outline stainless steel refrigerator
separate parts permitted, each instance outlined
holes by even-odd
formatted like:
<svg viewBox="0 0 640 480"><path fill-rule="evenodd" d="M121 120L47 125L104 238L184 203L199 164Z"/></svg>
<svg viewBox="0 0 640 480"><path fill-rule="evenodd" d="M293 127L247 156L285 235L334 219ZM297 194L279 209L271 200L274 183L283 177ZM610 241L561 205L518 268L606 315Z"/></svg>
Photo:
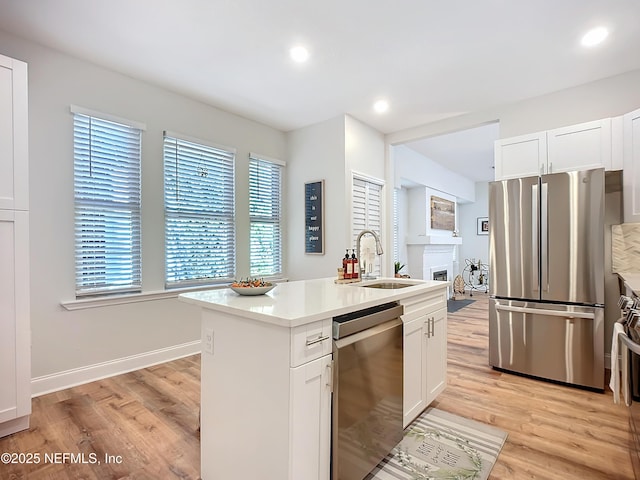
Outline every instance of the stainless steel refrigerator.
<svg viewBox="0 0 640 480"><path fill-rule="evenodd" d="M493 367L555 381L597 389L604 389L604 169L595 169L492 182L489 187L490 265L489 360Z"/></svg>

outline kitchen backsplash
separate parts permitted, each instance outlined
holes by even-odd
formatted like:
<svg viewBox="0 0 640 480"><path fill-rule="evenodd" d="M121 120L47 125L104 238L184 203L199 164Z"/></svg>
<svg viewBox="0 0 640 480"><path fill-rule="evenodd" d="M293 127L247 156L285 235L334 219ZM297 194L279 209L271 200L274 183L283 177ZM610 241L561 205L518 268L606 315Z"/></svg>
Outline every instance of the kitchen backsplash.
<svg viewBox="0 0 640 480"><path fill-rule="evenodd" d="M618 225L612 225L612 273L625 272L640 272L640 223L625 223Z"/></svg>

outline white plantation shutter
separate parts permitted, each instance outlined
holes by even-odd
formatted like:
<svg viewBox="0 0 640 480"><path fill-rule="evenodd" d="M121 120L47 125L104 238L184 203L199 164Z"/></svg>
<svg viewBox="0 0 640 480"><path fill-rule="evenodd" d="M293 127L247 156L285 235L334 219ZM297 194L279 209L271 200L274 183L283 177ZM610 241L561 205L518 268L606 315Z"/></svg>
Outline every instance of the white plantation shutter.
<svg viewBox="0 0 640 480"><path fill-rule="evenodd" d="M234 279L235 274L235 231L234 168L235 150L224 147L218 147L202 141L180 137L165 131L164 142L165 213L165 271L167 287L201 284Z"/></svg>
<svg viewBox="0 0 640 480"><path fill-rule="evenodd" d="M74 176L75 198L75 252L76 296L125 292L136 292L141 290L141 128L100 118L82 113L83 109L72 107L74 115Z"/></svg>
<svg viewBox="0 0 640 480"><path fill-rule="evenodd" d="M250 276L273 276L282 273L282 181L283 163L275 161L265 160L252 155L249 162L249 199L250 221Z"/></svg>
<svg viewBox="0 0 640 480"><path fill-rule="evenodd" d="M382 183L354 175L352 189L352 234L354 247L358 235L362 230L367 229L371 230L380 236L382 229ZM371 275L380 276L380 262L378 258L374 263L374 269Z"/></svg>
<svg viewBox="0 0 640 480"><path fill-rule="evenodd" d="M398 262L400 254L399 253L400 249L399 234L399 197L398 199L399 193L398 189L394 188L393 191L393 258L394 262Z"/></svg>

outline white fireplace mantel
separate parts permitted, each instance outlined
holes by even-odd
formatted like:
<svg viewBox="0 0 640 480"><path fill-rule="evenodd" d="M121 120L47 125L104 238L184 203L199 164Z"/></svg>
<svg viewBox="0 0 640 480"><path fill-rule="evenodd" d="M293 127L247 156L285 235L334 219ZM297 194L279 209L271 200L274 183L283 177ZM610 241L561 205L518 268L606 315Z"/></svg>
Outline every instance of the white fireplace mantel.
<svg viewBox="0 0 640 480"><path fill-rule="evenodd" d="M450 235L412 235L407 237L406 245L458 245L462 244L462 237L454 237Z"/></svg>

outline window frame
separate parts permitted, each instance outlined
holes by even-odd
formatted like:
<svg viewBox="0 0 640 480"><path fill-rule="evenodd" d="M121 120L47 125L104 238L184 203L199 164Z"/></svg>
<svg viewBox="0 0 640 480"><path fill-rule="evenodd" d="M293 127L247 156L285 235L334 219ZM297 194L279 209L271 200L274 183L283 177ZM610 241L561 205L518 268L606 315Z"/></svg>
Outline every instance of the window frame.
<svg viewBox="0 0 640 480"><path fill-rule="evenodd" d="M284 238L283 234L284 226L284 187L286 162L251 152L249 155L249 268L250 276L255 277L267 278L279 277L283 275L284 251ZM279 174L278 183L278 203L276 216L266 216L252 215L252 163L262 163L277 168ZM265 225L277 225L278 235L278 240L272 243L277 243L278 250L278 255L277 268L272 270L268 273L260 272L254 269L254 260L252 247L253 243L253 229L254 225Z"/></svg>
<svg viewBox="0 0 640 480"><path fill-rule="evenodd" d="M75 293L76 299L130 293L142 292L142 143L145 124L105 113L71 105L73 138L74 232L74 259ZM132 166L136 174L133 181L116 181L103 171L104 187L102 191L87 187L88 179L93 176L94 165L110 167L109 173L118 172L129 179ZM125 129L127 135L121 143L109 143L107 149L100 143L93 144L94 135L93 126L94 122L96 133L102 128L108 133L98 136L102 139ZM127 268L113 269L109 265L118 265L118 259L122 254L131 256L130 283L124 284L116 279L127 277ZM81 281L82 277L95 277L93 266L103 266L102 273L105 281L101 284ZM87 261L95 254L98 243L103 243L102 251L104 258L103 262ZM91 235L99 217L104 230L102 235ZM131 234L127 237L126 228L121 228L123 218L131 221ZM128 151L127 163L117 161L123 151ZM113 192L113 182L126 188L118 190L119 198ZM129 243L129 248L122 248L122 241L114 241L119 236ZM137 142L133 147L126 144L129 140ZM108 235L113 236L110 246L107 242ZM83 211L87 221L82 221ZM86 133L80 128L89 128ZM112 226L104 227L110 221ZM100 215L100 211L108 213Z"/></svg>
<svg viewBox="0 0 640 480"><path fill-rule="evenodd" d="M168 290L232 282L236 275L237 265L236 218L236 203L235 199L236 191L235 183L236 173L236 149L206 140L170 131L163 131L163 193L164 203L163 207L164 217L164 287ZM223 169L213 172L227 178L225 186L231 192L221 195L229 199L229 204L224 203L221 212L215 213L210 210L198 212L195 204L190 204L181 213L180 208L173 208L169 206L167 184L167 163L168 139L176 143L175 149L180 143L185 148L201 149L204 153L207 149L212 156L220 159L223 164L226 160L231 164L228 170ZM181 279L170 276L169 253L172 247L169 242L168 223L169 219L183 219L187 217L200 220L203 226L222 221L226 235L231 241L224 243L223 250L231 252L231 260L226 261L223 275ZM178 160L178 154L176 150L176 163Z"/></svg>

